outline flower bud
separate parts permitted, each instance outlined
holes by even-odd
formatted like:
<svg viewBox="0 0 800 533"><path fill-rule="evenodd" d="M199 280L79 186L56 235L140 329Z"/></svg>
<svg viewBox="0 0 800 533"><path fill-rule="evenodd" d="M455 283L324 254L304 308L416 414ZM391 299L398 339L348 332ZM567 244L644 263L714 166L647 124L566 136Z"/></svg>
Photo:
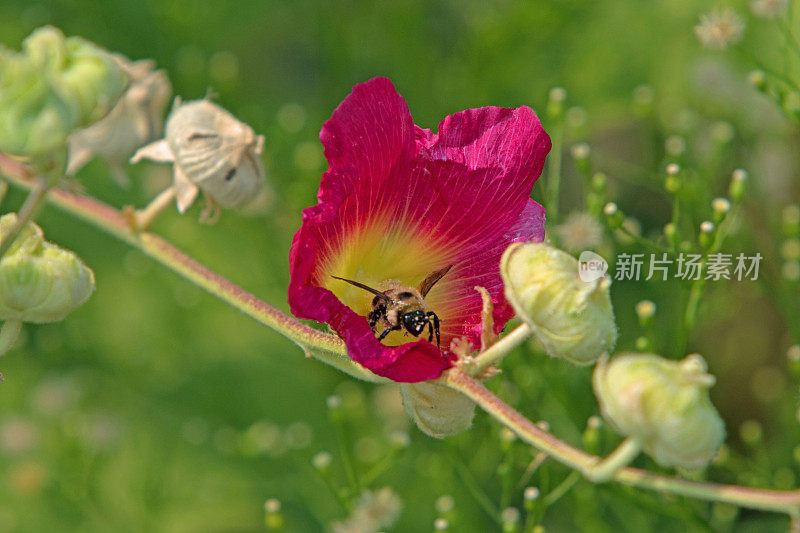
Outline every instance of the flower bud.
<svg viewBox="0 0 800 533"><path fill-rule="evenodd" d="M800 236L800 205L795 204L791 204L783 208L781 215L781 229L784 236L789 237L796 237Z"/></svg>
<svg viewBox="0 0 800 533"><path fill-rule="evenodd" d="M716 229L716 225L710 221L703 221L700 225L700 232L698 238L700 244L704 249L708 249L713 243L714 233Z"/></svg>
<svg viewBox="0 0 800 533"><path fill-rule="evenodd" d="M603 353L612 350L617 338L617 329L609 295L610 279L601 272L592 272L582 280L579 276L579 263L574 257L549 245L541 243L515 243L508 248L501 259L501 272L505 285L505 295L518 314L530 327L549 355L565 359L577 364L591 363Z"/></svg>
<svg viewBox="0 0 800 533"><path fill-rule="evenodd" d="M561 87L555 87L550 90L548 94L547 113L550 118L560 120L563 116L565 108L565 104L567 97L567 91Z"/></svg>
<svg viewBox="0 0 800 533"><path fill-rule="evenodd" d="M714 377L706 373L706 363L700 355L690 355L682 361L671 361L652 354L627 353L619 355L610 360L602 360L595 369L593 383L603 416L620 433L641 442L642 449L663 466L701 467L710 461L724 440L725 435L724 424L709 398L708 389L714 384Z"/></svg>
<svg viewBox="0 0 800 533"><path fill-rule="evenodd" d="M748 172L742 169L737 169L733 171L731 181L729 187L729 195L732 201L737 202L742 199L745 191L748 178Z"/></svg>
<svg viewBox="0 0 800 533"><path fill-rule="evenodd" d="M403 404L406 412L414 421L421 431L434 438L442 438L456 434L467 429L471 426L474 415L475 405L471 400L462 394L445 386L430 382L400 384Z"/></svg>
<svg viewBox="0 0 800 533"><path fill-rule="evenodd" d="M52 27L44 27L35 31L24 41L21 53L0 47L0 123L0 151L22 156L40 156L48 154L64 146L70 133L76 128L86 126L103 117L111 108L122 93L127 83L126 77L118 67L109 53L86 40L76 37L65 38L60 31Z"/></svg>
<svg viewBox="0 0 800 533"><path fill-rule="evenodd" d="M608 202L603 208L603 212L606 218L606 221L609 227L613 229L616 229L622 226L625 221L625 216L619 209L616 203L612 202Z"/></svg>
<svg viewBox="0 0 800 533"><path fill-rule="evenodd" d="M42 323L59 321L89 298L95 287L93 272L73 253L44 240L42 229L30 222L0 262L0 320L17 320L25 322ZM16 223L17 215L10 213L0 218L0 240L4 239Z"/></svg>
<svg viewBox="0 0 800 533"><path fill-rule="evenodd" d="M765 92L767 88L765 71L760 70L752 70L748 75L748 80L753 87L762 92Z"/></svg>
<svg viewBox="0 0 800 533"><path fill-rule="evenodd" d="M653 318L656 312L656 304L650 300L641 300L635 306L635 311L641 326L646 327L650 326Z"/></svg>
<svg viewBox="0 0 800 533"><path fill-rule="evenodd" d="M135 163L144 158L162 162L174 162L174 184L179 212L184 213L195 199L199 189L221 207L232 208L241 206L255 197L263 185L264 173L260 157L263 150L264 137L255 134L251 127L237 119L221 107L206 99L182 103L178 98L167 120L165 138L140 149L130 161Z"/></svg>
<svg viewBox="0 0 800 533"><path fill-rule="evenodd" d="M73 175L94 157L98 156L108 161L118 182L124 185L128 181L121 167L137 149L160 136L162 131L162 116L171 95L170 83L164 71L154 71L154 62L147 60L132 62L122 55L112 56L121 70L127 74L130 84L113 109L103 118L90 126L71 135L69 141L69 158L66 175Z"/></svg>

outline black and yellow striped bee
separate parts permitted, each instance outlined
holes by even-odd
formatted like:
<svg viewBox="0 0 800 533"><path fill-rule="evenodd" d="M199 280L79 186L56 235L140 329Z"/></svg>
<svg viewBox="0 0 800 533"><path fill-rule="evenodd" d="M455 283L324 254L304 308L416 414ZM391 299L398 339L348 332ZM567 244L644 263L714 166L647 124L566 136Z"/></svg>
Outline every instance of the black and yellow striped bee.
<svg viewBox="0 0 800 533"><path fill-rule="evenodd" d="M430 343L435 335L438 348L440 344L440 321L436 313L427 309L425 298L434 285L445 276L452 266L451 265L432 273L423 280L418 289L410 287L398 287L380 291L359 282L335 276L331 276L363 289L375 295L372 301L372 309L367 317L371 330L376 333L379 325L384 326L377 340L382 341L392 331L405 329L410 334L416 337L422 334L427 326L429 330L428 340Z"/></svg>

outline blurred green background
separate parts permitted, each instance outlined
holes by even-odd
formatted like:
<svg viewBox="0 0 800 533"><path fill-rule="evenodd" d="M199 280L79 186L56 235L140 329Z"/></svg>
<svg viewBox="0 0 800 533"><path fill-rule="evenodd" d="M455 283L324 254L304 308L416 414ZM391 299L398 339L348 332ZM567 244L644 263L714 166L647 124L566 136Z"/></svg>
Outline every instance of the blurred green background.
<svg viewBox="0 0 800 533"><path fill-rule="evenodd" d="M589 141L622 209L639 219L646 233L663 225L671 209L658 181L665 137L676 132L686 136L692 160L717 179L718 194L732 169L743 165L756 178L766 210L748 209L745 224L757 235L771 235L770 210L798 197L796 130L745 82L753 54L771 60L782 44L764 22L751 20L740 50L724 54L702 50L692 33L700 15L718 3L703 0L421 1L254 1L220 2L179 0L42 2L5 0L0 5L0 42L15 47L35 28L48 23L136 59L152 58L168 72L176 95L196 99L213 90L219 103L266 136L269 195L246 213L225 212L217 226L197 225L198 205L182 218L169 209L153 228L200 261L281 309L287 310L288 249L303 208L313 204L324 162L317 136L322 124L354 84L378 75L388 76L408 102L416 123L433 129L445 115L470 107L529 105L542 112L550 87L565 86L574 109L564 142ZM264 500L280 499L287 531L321 531L346 516L308 461L321 449L333 452L335 483L344 485L335 425L328 417L325 398L334 393L343 397L348 438L360 472L369 472L390 453L390 431L408 431L412 445L391 460L372 486L392 486L405 506L395 531L432 531L436 498L447 493L455 497L454 531L490 531L498 528L467 488L472 482L498 502L500 492L498 427L479 412L473 431L445 441L432 440L407 424L393 388L363 385L304 357L294 345L229 308L119 242L48 207L38 219L49 239L77 252L96 272L98 291L91 300L61 324L26 327L24 343L1 360L6 381L0 388L0 531L264 531ZM712 289L690 349L703 352L720 381L712 395L728 425L732 447L744 456L737 475L720 471L714 479L770 485L797 485L791 452L798 439L794 382L783 357L788 341L784 320L757 285L720 284ZM549 511L544 521L550 531L707 530L708 506L581 482ZM534 420L547 420L556 435L578 444L588 416L596 413L587 369L576 369L526 348L511 356L507 371L491 386ZM113 205L144 205L169 179L168 168L145 164L131 169L133 188L123 191L109 179L106 164L96 160L78 175L83 189ZM633 305L643 297L658 301L657 334L666 347L675 327L670 310L673 284L616 283L613 292L623 349L631 349L637 335ZM781 517L744 512L735 530L779 530L786 525ZM723 154L707 152L709 133L721 119L735 128L735 139ZM579 202L578 177L566 150L562 214ZM765 442L751 450L739 443L738 426L751 418L762 422ZM531 481L545 490L567 476L565 469L549 464ZM768 271L774 251L758 240L742 239L730 251L762 251ZM651 85L655 99L652 112L641 113L634 100L635 87ZM519 475L532 456L519 442L511 453ZM24 196L15 190L2 206L4 211L20 204ZM520 507L522 487L515 487L509 503ZM608 431L602 450L617 442Z"/></svg>

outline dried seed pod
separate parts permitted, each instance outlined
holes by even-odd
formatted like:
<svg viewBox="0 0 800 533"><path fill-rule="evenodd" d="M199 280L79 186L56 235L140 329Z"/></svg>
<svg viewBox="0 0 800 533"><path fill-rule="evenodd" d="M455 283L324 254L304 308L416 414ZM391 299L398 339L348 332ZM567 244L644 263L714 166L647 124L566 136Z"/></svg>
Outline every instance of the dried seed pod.
<svg viewBox="0 0 800 533"><path fill-rule="evenodd" d="M113 55L114 59L130 81L128 88L112 110L104 118L88 127L72 134L69 139L69 157L66 175L74 175L96 155L108 161L115 178L120 185L126 185L128 180L122 166L138 148L160 136L162 132L163 114L172 93L171 85L164 70L154 71L154 62L150 60L132 61L121 55Z"/></svg>
<svg viewBox="0 0 800 533"><path fill-rule="evenodd" d="M131 160L134 164L144 158L156 161L174 163L174 187L179 212L184 213L195 199L200 189L213 201L223 207L231 208L240 206L254 198L263 185L263 168L259 157L263 150L264 136L256 135L251 127L237 119L224 109L207 99L182 103L176 98L176 103L167 121L165 138L140 149Z"/></svg>

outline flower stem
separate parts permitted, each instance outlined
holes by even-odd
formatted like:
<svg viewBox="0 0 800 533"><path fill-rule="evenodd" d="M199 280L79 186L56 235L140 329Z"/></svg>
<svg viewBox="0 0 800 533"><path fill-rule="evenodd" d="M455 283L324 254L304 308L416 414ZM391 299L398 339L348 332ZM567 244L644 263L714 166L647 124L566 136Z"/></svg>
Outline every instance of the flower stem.
<svg viewBox="0 0 800 533"><path fill-rule="evenodd" d="M583 474L591 481L597 483L608 481L622 468L626 466L641 453L641 442L635 439L630 438L626 438L612 453L583 471Z"/></svg>
<svg viewBox="0 0 800 533"><path fill-rule="evenodd" d="M543 501L543 504L546 508L555 503L571 489L581 478L581 473L577 471L572 471L563 481L547 494Z"/></svg>
<svg viewBox="0 0 800 533"><path fill-rule="evenodd" d="M143 209L134 211L132 221L136 230L141 231L147 230L162 211L174 201L176 194L174 186L171 185L160 193Z"/></svg>
<svg viewBox="0 0 800 533"><path fill-rule="evenodd" d="M35 181L31 186L29 194L19 212L17 222L6 237L0 243L0 260L8 250L14 243L17 237L24 227L33 219L51 187L51 181L42 178Z"/></svg>
<svg viewBox="0 0 800 533"><path fill-rule="evenodd" d="M483 371L493 365L530 337L532 331L529 324L523 323L491 346L476 356L466 365L466 369L470 375L478 375Z"/></svg>
<svg viewBox="0 0 800 533"><path fill-rule="evenodd" d="M317 359L359 379L372 382L389 382L359 365L347 356L344 344L338 337L320 332L279 311L233 283L199 263L162 238L152 233L134 233L122 212L92 198L77 195L54 188L46 197L48 202L62 210L129 244L185 279L298 344L309 357ZM0 170L13 185L29 189L36 188L39 182L32 178L24 166L0 154Z"/></svg>
<svg viewBox="0 0 800 533"><path fill-rule="evenodd" d="M134 234L121 212L99 201L58 190L46 195L49 185L33 179L22 165L0 154L0 169L12 184L34 191L26 202L29 213L45 198L58 208L129 244L186 279L298 344L307 354L354 377L373 382L386 382L347 357L343 342L338 338L318 331L277 310L194 260L161 238L151 233ZM692 481L655 474L639 469L626 467L618 469L611 479L622 484L694 498L731 504L746 508L786 513L793 517L800 516L800 490L782 491ZM572 446L545 431L503 402L478 382L457 367L445 372L439 382L463 393L530 444L563 464L584 473L598 463L599 458ZM528 326L520 326L478 357L476 368L486 368L528 337L530 333ZM17 326L6 323L0 335L5 338ZM491 502L479 501L492 515L494 510Z"/></svg>
<svg viewBox="0 0 800 533"><path fill-rule="evenodd" d="M709 501L727 503L745 508L785 513L794 516L800 515L800 490L785 491L692 481L652 473L639 469L624 467L616 471L610 480L626 485ZM503 402L482 385L459 369L449 369L440 379L442 383L467 395L489 414L517 433L519 437L538 449L549 454L554 460L581 472L585 472L598 463L599 458L570 445L545 431Z"/></svg>
<svg viewBox="0 0 800 533"><path fill-rule="evenodd" d="M7 182L3 180L0 180L0 203L1 205L9 189L9 186Z"/></svg>
<svg viewBox="0 0 800 533"><path fill-rule="evenodd" d="M549 160L546 200L546 209L548 221L553 224L558 222L558 208L560 192L561 171L563 146L564 126L563 119L559 119L552 129L552 147Z"/></svg>
<svg viewBox="0 0 800 533"><path fill-rule="evenodd" d="M5 321L0 329L0 356L2 356L12 348L18 337L23 323L19 320L14 319L10 319Z"/></svg>

